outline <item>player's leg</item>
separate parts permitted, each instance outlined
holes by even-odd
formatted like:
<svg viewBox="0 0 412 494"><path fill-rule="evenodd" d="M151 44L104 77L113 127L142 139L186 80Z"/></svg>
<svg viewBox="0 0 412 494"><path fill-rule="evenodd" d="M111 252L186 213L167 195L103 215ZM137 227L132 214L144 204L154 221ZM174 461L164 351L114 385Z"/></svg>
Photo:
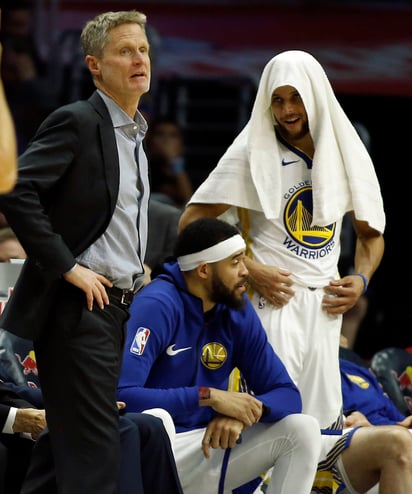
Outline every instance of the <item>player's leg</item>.
<svg viewBox="0 0 412 494"><path fill-rule="evenodd" d="M282 309L276 309L266 301L259 298L256 293L253 297L252 302L267 333L269 341L287 369L289 374L301 392L303 407L303 413L317 417L321 427L327 429L340 420L342 403L338 354L341 323L341 315L334 317L327 314L321 309L324 292L320 287L313 291L305 286L294 284L295 295L290 300Z"/></svg>
<svg viewBox="0 0 412 494"><path fill-rule="evenodd" d="M294 309L296 295L292 298L288 304L281 309L275 308L257 293L252 296L252 303L258 315L267 334L268 339L277 354L281 359L287 369L290 376L297 386L299 379L302 373L305 353L308 342L305 332L306 322L303 326L300 320L295 320L295 314L298 308Z"/></svg>
<svg viewBox="0 0 412 494"><path fill-rule="evenodd" d="M379 494L391 494L395 492L400 494L412 492L412 437L408 430L399 426L377 426L359 428L354 433L350 445L342 454L339 463L341 473L350 491L363 493L369 490L379 481Z"/></svg>
<svg viewBox="0 0 412 494"><path fill-rule="evenodd" d="M301 414L293 414L274 424L256 424L242 433L242 442L231 449L225 480L225 494L257 477L265 471L273 467L271 480L267 490L267 494L307 494L311 490L320 454L320 434L318 422L312 417Z"/></svg>
<svg viewBox="0 0 412 494"><path fill-rule="evenodd" d="M338 429L342 427L342 406L341 383L339 363L339 343L342 315L332 316L321 309L324 291L320 289L312 291L307 288L300 295L300 307L305 307L304 311L300 310L296 317L304 317L307 321L307 331L310 339L307 343L307 349L304 360L304 366L297 385L301 393L302 399L302 411L317 418L322 429Z"/></svg>

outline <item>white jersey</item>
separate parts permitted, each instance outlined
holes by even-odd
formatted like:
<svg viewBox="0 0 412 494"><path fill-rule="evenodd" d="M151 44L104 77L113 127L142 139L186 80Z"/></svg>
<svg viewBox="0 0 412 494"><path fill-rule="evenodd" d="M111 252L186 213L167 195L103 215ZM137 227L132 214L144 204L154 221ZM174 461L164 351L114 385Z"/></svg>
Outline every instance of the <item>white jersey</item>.
<svg viewBox="0 0 412 494"><path fill-rule="evenodd" d="M341 221L322 227L312 226L312 161L302 152L283 142L279 141L282 191L281 204L281 215L276 219L268 220L262 211L238 209L238 214L244 237L250 252L255 260L263 264L290 270L295 294L282 309L277 309L256 292L252 294L251 300L268 335L269 340L284 363L290 375L300 390L303 403L303 412L315 416L318 420L322 429L340 429L342 404L338 358L339 337L342 315L328 315L322 308L324 292L322 288L338 277L338 263L340 252Z"/></svg>
<svg viewBox="0 0 412 494"><path fill-rule="evenodd" d="M313 209L311 172L312 162L305 154L284 144L278 143L281 151L282 181L281 216L275 220L268 220L262 212L250 210L240 214L242 226L246 237L249 241L249 247L254 259L266 265L272 265L286 269L292 272L291 278L296 282L305 286L322 287L328 284L330 280L338 278L337 265L340 253L340 235L342 222L335 223L323 227L311 226Z"/></svg>

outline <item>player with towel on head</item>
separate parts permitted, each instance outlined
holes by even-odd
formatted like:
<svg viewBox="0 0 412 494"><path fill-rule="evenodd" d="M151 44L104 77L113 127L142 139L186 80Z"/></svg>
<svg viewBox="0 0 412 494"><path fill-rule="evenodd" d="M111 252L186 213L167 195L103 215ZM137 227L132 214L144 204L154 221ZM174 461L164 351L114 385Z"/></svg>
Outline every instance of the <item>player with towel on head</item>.
<svg viewBox="0 0 412 494"><path fill-rule="evenodd" d="M302 394L303 412L317 417L322 429L338 430L342 427L341 412L342 406L338 354L342 314L354 306L368 285L383 256L385 217L380 189L372 161L357 132L339 104L323 68L313 56L306 52L295 50L278 54L268 62L263 71L249 122L227 150L216 167L193 195L180 221L181 228L199 217L224 215L228 221L239 222L247 245L246 265L249 272L252 302L267 332L270 341ZM338 268L342 220L347 211L351 214L357 238L354 260L354 273L340 278Z"/></svg>

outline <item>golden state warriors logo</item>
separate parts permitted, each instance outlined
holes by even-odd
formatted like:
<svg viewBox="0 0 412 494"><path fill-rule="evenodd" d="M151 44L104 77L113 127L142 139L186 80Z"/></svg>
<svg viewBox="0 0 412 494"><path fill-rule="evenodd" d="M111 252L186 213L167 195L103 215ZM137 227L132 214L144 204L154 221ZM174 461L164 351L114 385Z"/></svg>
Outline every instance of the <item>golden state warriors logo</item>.
<svg viewBox="0 0 412 494"><path fill-rule="evenodd" d="M285 209L284 222L287 232L294 241L307 248L314 249L318 249L323 247L329 243L333 238L335 230L335 224L329 225L325 227L311 227L313 207L312 198L312 187L308 186L299 189L290 197Z"/></svg>
<svg viewBox="0 0 412 494"><path fill-rule="evenodd" d="M213 342L205 345L202 349L201 361L203 365L207 368L211 370L215 370L220 368L225 362L227 358L227 351L224 346L217 342Z"/></svg>
<svg viewBox="0 0 412 494"><path fill-rule="evenodd" d="M370 387L370 383L360 376L348 374L346 374L349 380L362 389L367 389Z"/></svg>

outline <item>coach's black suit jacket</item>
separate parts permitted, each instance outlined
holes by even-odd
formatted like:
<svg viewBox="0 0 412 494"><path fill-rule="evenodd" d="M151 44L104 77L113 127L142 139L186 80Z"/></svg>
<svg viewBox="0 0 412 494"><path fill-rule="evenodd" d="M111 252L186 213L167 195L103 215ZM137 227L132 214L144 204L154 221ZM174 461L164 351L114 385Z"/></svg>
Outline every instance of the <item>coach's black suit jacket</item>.
<svg viewBox="0 0 412 494"><path fill-rule="evenodd" d="M75 257L91 244L105 231L114 211L119 189L119 162L112 120L102 99L96 91L87 101L80 101L60 108L47 117L38 130L33 142L19 160L19 181L13 192L0 197L0 207L27 252L28 258L0 320L0 327L26 339L35 340L41 333L49 308L54 301L56 286L64 272L68 271L75 263Z"/></svg>

